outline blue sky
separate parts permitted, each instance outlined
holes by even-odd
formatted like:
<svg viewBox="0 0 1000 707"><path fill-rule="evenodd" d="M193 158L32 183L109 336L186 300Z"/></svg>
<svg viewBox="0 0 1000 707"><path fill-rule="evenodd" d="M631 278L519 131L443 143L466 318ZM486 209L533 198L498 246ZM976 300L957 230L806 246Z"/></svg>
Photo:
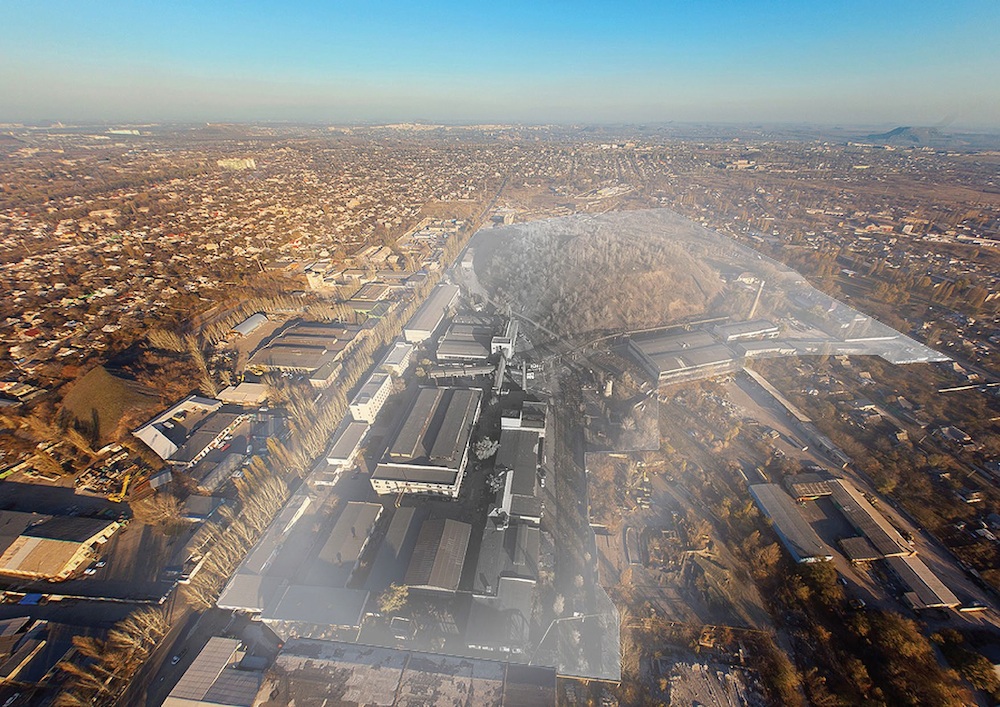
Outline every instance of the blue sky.
<svg viewBox="0 0 1000 707"><path fill-rule="evenodd" d="M745 121L932 125L946 122L961 126L1000 128L1000 2L995 0L939 2L872 0L865 2L742 2L719 0L675 2L383 2L316 0L298 2L78 1L11 0L3 10L0 31L0 120L218 121L291 120L332 122L429 120L448 122L493 121L560 122Z"/></svg>

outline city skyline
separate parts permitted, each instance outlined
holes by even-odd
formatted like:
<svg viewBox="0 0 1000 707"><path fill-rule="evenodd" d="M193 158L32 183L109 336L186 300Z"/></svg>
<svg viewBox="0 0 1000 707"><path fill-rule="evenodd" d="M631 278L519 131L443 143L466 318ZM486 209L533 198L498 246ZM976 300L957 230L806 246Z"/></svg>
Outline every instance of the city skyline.
<svg viewBox="0 0 1000 707"><path fill-rule="evenodd" d="M0 75L0 121L97 121L522 122L792 122L881 125L948 125L977 128L1000 128L1000 90L987 77L1000 73L1000 55L989 33L1000 17L997 4L971 0L947 6L890 2L871 7L852 1L789 9L774 2L691 8L683 4L514 3L499 11L480 5L452 2L426 7L395 2L350 6L308 2L278 12L261 3L197 5L187 2L138 8L134 3L108 3L85 10L60 1L8 9Z"/></svg>

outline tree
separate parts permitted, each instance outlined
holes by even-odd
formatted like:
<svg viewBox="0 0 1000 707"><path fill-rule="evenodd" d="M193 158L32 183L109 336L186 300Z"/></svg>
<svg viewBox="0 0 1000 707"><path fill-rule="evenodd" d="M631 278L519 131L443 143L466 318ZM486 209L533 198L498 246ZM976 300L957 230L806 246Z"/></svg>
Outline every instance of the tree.
<svg viewBox="0 0 1000 707"><path fill-rule="evenodd" d="M403 585L392 583L378 598L378 604L380 611L384 614L393 614L398 613L407 605L408 599L408 587Z"/></svg>
<svg viewBox="0 0 1000 707"><path fill-rule="evenodd" d="M473 446L473 450L476 457L480 461L488 459L496 453L499 448L499 443L487 437L484 437L476 442Z"/></svg>

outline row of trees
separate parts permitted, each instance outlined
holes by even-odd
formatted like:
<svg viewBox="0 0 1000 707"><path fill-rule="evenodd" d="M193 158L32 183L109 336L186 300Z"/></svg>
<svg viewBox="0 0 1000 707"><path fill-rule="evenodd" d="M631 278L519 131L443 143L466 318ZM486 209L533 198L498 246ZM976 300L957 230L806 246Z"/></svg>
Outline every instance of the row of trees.
<svg viewBox="0 0 1000 707"><path fill-rule="evenodd" d="M73 643L77 653L57 664L67 677L66 681L55 702L58 707L91 707L114 704L128 686L132 678L150 655L157 644L169 632L169 624L165 608L151 607L135 611L113 627L104 639L91 636L74 636Z"/></svg>
<svg viewBox="0 0 1000 707"><path fill-rule="evenodd" d="M238 513L228 508L222 509L219 522L203 526L200 539L200 551L204 560L201 568L184 588L184 597L197 609L206 609L212 606L223 586L250 549L256 542L288 497L288 485L268 468L259 457L255 457L245 472L243 478L236 481L241 506Z"/></svg>

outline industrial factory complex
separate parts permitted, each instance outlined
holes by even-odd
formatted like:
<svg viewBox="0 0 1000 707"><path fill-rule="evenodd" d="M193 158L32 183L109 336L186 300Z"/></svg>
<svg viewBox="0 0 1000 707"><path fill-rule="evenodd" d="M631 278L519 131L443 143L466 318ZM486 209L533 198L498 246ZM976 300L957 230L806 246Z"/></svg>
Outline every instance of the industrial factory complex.
<svg viewBox="0 0 1000 707"><path fill-rule="evenodd" d="M541 554L542 496L546 405L527 396L513 381L506 383L505 364L516 350L517 324L476 313L453 313L458 288L444 283L433 290L398 338L387 346L379 364L360 382L349 403L349 413L332 436L325 458L326 466L311 473L227 583L216 605L248 614L268 625L282 640L332 656L330 665L352 660L349 648L333 650L338 641L408 641L415 650L422 645L409 620L382 615L382 596L403 587L410 605L457 631L448 649L474 658L500 657L526 663ZM300 365L308 371L337 362L338 344L309 347L305 337L328 331L336 340L337 330L303 326L288 329L266 345L272 352L256 357L257 366ZM430 375L418 384L406 380L419 350L420 359L436 362L447 381ZM542 685L516 687L518 675L499 676L498 689L546 694L555 674L546 669ZM217 401L187 400L203 418L222 409ZM489 445L489 479L472 447L477 440ZM489 395L498 395L488 424L482 421ZM424 626L422 634L437 635L435 628Z"/></svg>

